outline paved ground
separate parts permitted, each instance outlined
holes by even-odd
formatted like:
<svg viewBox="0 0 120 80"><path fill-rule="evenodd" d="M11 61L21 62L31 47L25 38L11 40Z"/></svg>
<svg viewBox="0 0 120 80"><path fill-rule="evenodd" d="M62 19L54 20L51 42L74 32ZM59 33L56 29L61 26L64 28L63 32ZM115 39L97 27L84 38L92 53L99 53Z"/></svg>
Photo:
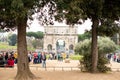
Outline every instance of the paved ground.
<svg viewBox="0 0 120 80"><path fill-rule="evenodd" d="M35 66L30 70L38 77L39 77L38 80L97 80L95 79L100 80L120 80L120 72L112 72L104 74L100 73L95 74L87 73L80 72L79 70L75 71L65 70L66 71L57 70L55 71L51 70L44 71L42 67L40 70L36 70L36 68L35 67L41 67L41 64L34 64L30 63L30 66ZM0 68L0 80L13 80L14 76L15 77L17 69L16 71L16 67L14 68ZM47 67L51 66L56 67L69 67L67 66L75 67L79 65L79 61L70 61L70 63L61 62L54 60L52 61L48 60L47 63ZM115 68L120 68L120 63L115 62L111 62L111 66L110 64L109 66L114 69Z"/></svg>

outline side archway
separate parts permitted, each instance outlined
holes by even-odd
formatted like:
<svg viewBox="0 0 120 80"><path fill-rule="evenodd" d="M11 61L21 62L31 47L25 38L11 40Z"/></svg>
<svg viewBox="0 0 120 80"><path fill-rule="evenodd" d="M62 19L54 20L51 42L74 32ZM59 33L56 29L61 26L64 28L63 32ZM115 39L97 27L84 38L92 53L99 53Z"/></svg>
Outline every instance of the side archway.
<svg viewBox="0 0 120 80"><path fill-rule="evenodd" d="M48 44L47 48L48 52L51 52L52 50L52 45L50 44Z"/></svg>
<svg viewBox="0 0 120 80"><path fill-rule="evenodd" d="M69 44L69 53L74 53L74 47L72 43L70 46Z"/></svg>

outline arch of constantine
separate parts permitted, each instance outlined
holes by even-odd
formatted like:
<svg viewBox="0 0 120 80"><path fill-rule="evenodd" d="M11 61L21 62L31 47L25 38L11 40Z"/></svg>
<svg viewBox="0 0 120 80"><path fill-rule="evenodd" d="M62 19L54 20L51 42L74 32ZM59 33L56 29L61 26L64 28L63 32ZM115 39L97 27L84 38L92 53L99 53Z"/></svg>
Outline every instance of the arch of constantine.
<svg viewBox="0 0 120 80"><path fill-rule="evenodd" d="M74 50L73 52L75 44L79 41L78 40L77 28L75 25L74 27L70 26L45 26L44 29L44 43L43 48L44 46L44 51L51 52L56 52L54 53L69 51L69 53L74 53Z"/></svg>

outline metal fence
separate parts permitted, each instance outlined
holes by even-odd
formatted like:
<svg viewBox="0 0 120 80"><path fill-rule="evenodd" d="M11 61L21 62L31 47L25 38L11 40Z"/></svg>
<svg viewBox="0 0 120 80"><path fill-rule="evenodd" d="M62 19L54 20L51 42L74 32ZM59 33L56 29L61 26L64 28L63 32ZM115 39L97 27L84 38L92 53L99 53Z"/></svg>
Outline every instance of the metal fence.
<svg viewBox="0 0 120 80"><path fill-rule="evenodd" d="M44 68L43 68L39 66L30 66L30 69L39 70L52 71L76 71L80 70L79 67L73 67L63 66L65 67L57 66L48 66Z"/></svg>
<svg viewBox="0 0 120 80"><path fill-rule="evenodd" d="M44 68L43 68L40 66L30 66L30 69L33 70L47 71L81 71L81 68L77 66L76 67L72 67L64 66L65 67L57 66L48 66ZM15 67L0 67L0 69L17 69L16 65ZM120 68L112 68L110 69L114 72L120 72Z"/></svg>

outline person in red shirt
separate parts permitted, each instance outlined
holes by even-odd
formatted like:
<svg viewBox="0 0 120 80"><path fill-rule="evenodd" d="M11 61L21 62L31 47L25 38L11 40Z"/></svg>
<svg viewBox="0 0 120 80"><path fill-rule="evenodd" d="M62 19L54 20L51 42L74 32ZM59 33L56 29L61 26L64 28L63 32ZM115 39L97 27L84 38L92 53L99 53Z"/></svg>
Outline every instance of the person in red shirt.
<svg viewBox="0 0 120 80"><path fill-rule="evenodd" d="M37 64L38 62L38 53L36 52L32 55L34 56L33 63L33 64Z"/></svg>
<svg viewBox="0 0 120 80"><path fill-rule="evenodd" d="M113 57L115 62L116 60L116 54L114 52L114 56Z"/></svg>
<svg viewBox="0 0 120 80"><path fill-rule="evenodd" d="M12 57L10 57L7 62L7 67L14 67L14 59L13 61Z"/></svg>

